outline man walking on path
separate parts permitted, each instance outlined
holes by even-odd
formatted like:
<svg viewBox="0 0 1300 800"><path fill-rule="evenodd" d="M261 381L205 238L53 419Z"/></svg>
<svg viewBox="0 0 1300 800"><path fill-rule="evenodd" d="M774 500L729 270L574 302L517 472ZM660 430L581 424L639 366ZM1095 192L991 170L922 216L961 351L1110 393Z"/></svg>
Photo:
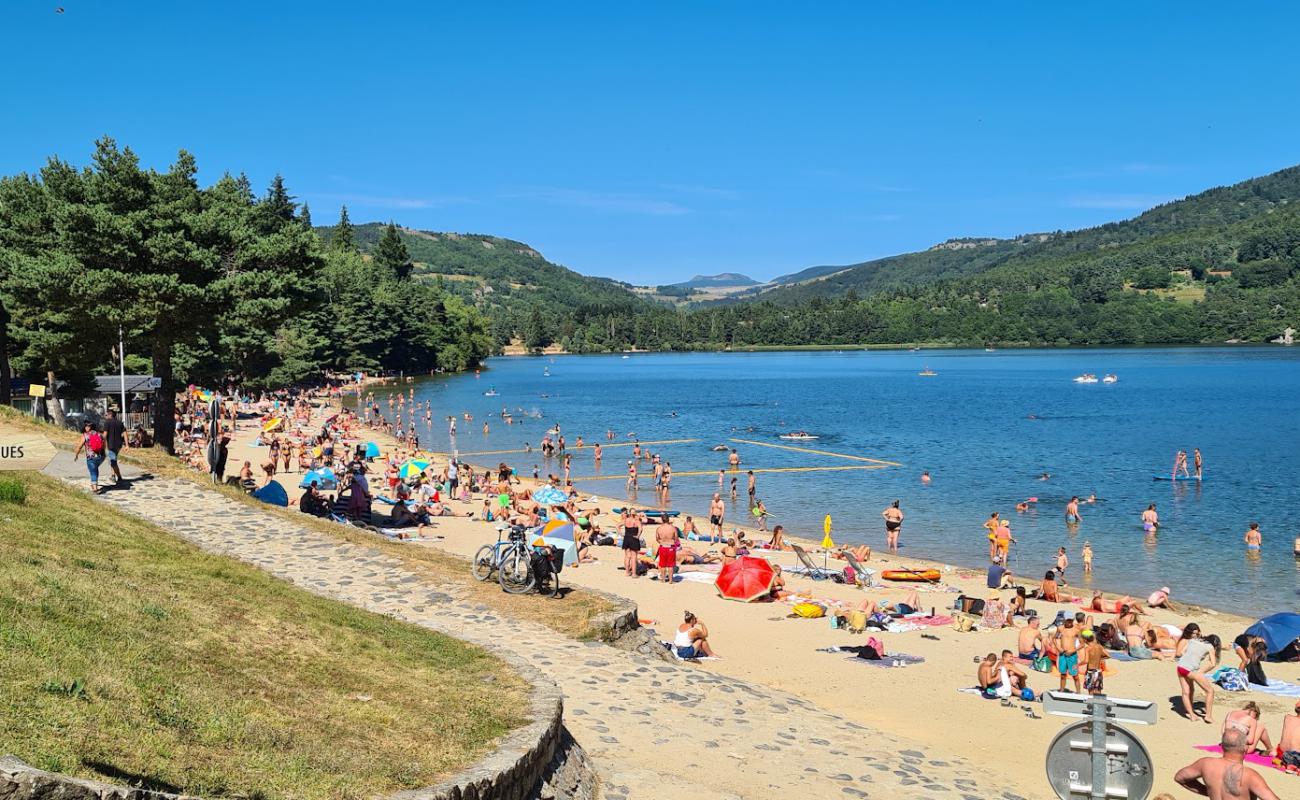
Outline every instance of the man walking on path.
<svg viewBox="0 0 1300 800"><path fill-rule="evenodd" d="M106 456L113 475L115 484L124 481L118 463L119 452L124 449L126 430L114 409L109 409L106 413L106 418L104 424L104 434L107 450Z"/></svg>

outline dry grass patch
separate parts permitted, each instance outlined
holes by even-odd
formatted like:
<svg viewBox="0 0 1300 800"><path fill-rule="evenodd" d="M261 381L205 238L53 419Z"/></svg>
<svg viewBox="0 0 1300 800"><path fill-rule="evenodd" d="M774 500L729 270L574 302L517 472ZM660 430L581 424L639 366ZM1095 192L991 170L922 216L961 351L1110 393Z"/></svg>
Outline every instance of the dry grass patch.
<svg viewBox="0 0 1300 800"><path fill-rule="evenodd" d="M25 475L26 504L0 506L0 749L45 770L215 797L358 798L431 784L483 756L500 736L527 721L529 686L489 653L434 632L318 597L234 560L206 554L169 534L43 476Z"/></svg>

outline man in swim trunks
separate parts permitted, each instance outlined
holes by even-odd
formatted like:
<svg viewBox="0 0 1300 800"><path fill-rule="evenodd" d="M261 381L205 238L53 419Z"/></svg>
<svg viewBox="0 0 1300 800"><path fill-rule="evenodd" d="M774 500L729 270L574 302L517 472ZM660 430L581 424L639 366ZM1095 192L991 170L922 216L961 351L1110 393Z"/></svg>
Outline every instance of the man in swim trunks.
<svg viewBox="0 0 1300 800"><path fill-rule="evenodd" d="M753 470L749 470L747 473L747 488L749 503L749 505L752 509L755 505L756 493L756 479Z"/></svg>
<svg viewBox="0 0 1300 800"><path fill-rule="evenodd" d="M1085 672L1083 681L1084 687L1090 694L1096 695L1104 693L1104 668L1102 662L1110 657L1104 647L1097 641L1093 631L1085 629L1080 634L1084 641L1084 648Z"/></svg>
<svg viewBox="0 0 1300 800"><path fill-rule="evenodd" d="M677 565L677 553L679 546L679 532L675 526L670 523L665 519L656 528L655 534L657 546L657 565L659 569L660 582L668 585L672 584L674 569Z"/></svg>
<svg viewBox="0 0 1300 800"><path fill-rule="evenodd" d="M1193 455L1193 459L1195 476L1198 481L1202 479L1203 461L1199 448L1194 448Z"/></svg>
<svg viewBox="0 0 1300 800"><path fill-rule="evenodd" d="M1259 530L1259 524L1256 522L1252 522L1244 537L1244 540L1247 550L1257 551L1260 550L1262 542L1262 536Z"/></svg>
<svg viewBox="0 0 1300 800"><path fill-rule="evenodd" d="M1065 691L1067 675L1072 679L1075 693L1081 693L1081 684L1078 668L1078 649L1079 643L1078 632L1073 618L1067 617L1058 628L1053 638L1057 656L1057 667L1060 677L1060 690Z"/></svg>
<svg viewBox="0 0 1300 800"><path fill-rule="evenodd" d="M723 502L719 493L714 493L710 506L709 513L710 533L716 537L721 537L725 515L725 503Z"/></svg>
<svg viewBox="0 0 1300 800"><path fill-rule="evenodd" d="M1076 496L1072 496L1065 509L1065 516L1067 524L1077 524L1082 521L1079 512L1079 498Z"/></svg>
<svg viewBox="0 0 1300 800"><path fill-rule="evenodd" d="M1020 658L1032 661L1041 654L1043 642L1038 616L1028 617L1027 626L1021 630L1018 636L1018 654Z"/></svg>

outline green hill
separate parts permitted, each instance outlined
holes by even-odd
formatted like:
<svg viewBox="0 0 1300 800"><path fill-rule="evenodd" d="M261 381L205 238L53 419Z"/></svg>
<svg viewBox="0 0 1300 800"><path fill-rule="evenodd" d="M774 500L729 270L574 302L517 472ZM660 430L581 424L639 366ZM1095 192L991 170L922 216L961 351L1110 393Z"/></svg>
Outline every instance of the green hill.
<svg viewBox="0 0 1300 800"><path fill-rule="evenodd" d="M1270 175L1219 188L1158 206L1132 219L1077 231L1031 234L1007 240L967 238L950 240L927 250L842 267L827 276L795 286L781 286L761 295L762 299L787 304L854 291L861 295L901 289L987 274L995 284L1012 276L1021 289L1027 276L1046 281L1062 277L1100 276L1127 283L1162 282L1147 270L1193 270L1196 280L1203 280L1203 272L1221 267L1231 269L1239 264L1237 248L1259 230L1275 227L1280 220L1293 218L1300 191L1300 167L1292 167Z"/></svg>

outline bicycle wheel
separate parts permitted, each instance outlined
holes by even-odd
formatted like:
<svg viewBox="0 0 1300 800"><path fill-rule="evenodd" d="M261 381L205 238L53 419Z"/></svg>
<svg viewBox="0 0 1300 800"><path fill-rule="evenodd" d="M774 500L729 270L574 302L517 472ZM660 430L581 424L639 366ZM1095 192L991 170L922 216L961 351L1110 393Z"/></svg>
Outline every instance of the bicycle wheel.
<svg viewBox="0 0 1300 800"><path fill-rule="evenodd" d="M529 553L518 550L511 550L504 555L498 569L498 580L500 585L505 592L513 594L522 594L531 591L534 587L536 578L531 568L531 561Z"/></svg>
<svg viewBox="0 0 1300 800"><path fill-rule="evenodd" d="M541 578L537 587L540 594L546 597L555 598L559 596L560 592L560 582L557 574L551 572L550 574Z"/></svg>
<svg viewBox="0 0 1300 800"><path fill-rule="evenodd" d="M471 573L478 581L487 581L491 576L494 569L495 549L494 545L483 545L477 552L474 557L471 567Z"/></svg>

